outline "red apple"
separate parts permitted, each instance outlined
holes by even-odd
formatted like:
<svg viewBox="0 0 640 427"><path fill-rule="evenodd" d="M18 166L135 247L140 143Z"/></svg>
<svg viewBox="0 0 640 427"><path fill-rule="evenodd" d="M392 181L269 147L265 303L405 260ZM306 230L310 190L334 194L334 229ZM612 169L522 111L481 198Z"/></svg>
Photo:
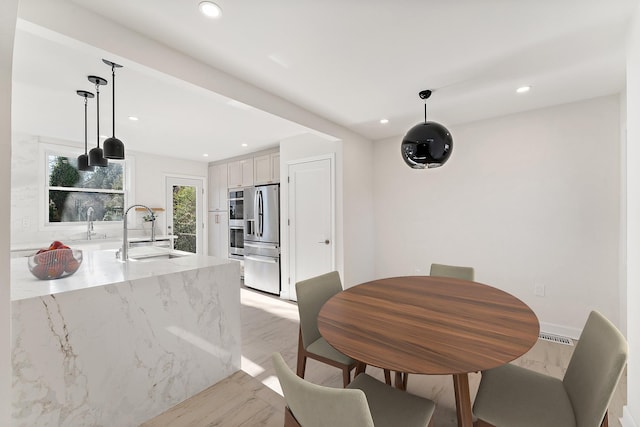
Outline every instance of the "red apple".
<svg viewBox="0 0 640 427"><path fill-rule="evenodd" d="M32 270L33 274L38 278L42 280L43 280L47 279L47 266L44 264L37 264Z"/></svg>
<svg viewBox="0 0 640 427"><path fill-rule="evenodd" d="M63 245L63 243L59 241L53 241L49 247L49 249L56 249Z"/></svg>
<svg viewBox="0 0 640 427"><path fill-rule="evenodd" d="M55 262L55 263L48 265L47 272L48 277L52 279L58 278L59 277L63 274L64 270L64 266L65 265L60 262Z"/></svg>
<svg viewBox="0 0 640 427"><path fill-rule="evenodd" d="M34 259L37 264L49 265L54 263L56 259L54 251L45 251L36 255Z"/></svg>
<svg viewBox="0 0 640 427"><path fill-rule="evenodd" d="M67 273L71 273L75 272L78 268L79 267L79 263L76 259L72 257L66 264L64 269Z"/></svg>

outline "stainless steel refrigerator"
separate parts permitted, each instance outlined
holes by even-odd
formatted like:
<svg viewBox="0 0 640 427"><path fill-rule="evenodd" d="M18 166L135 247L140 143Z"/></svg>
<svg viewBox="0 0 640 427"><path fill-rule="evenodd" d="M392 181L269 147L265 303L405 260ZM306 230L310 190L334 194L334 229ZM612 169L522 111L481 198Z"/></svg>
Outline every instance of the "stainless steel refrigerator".
<svg viewBox="0 0 640 427"><path fill-rule="evenodd" d="M279 203L279 184L245 188L244 197L244 282L246 286L266 292L278 295L280 294L280 226Z"/></svg>

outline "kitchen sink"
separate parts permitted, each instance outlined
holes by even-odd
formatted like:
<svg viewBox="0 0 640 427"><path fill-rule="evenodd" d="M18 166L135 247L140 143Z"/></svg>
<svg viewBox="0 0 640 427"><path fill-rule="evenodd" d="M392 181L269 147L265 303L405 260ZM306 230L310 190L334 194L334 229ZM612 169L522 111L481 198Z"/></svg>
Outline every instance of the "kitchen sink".
<svg viewBox="0 0 640 427"><path fill-rule="evenodd" d="M180 258L185 256L194 255L194 254L187 252L174 250L167 248L152 246L145 246L141 247L129 248L128 257L130 261L154 261L158 260Z"/></svg>

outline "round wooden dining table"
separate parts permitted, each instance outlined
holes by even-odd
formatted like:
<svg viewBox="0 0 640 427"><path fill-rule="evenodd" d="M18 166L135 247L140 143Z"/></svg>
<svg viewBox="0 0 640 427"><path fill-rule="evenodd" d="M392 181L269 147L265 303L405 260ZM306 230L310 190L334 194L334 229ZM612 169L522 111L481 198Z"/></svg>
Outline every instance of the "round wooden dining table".
<svg viewBox="0 0 640 427"><path fill-rule="evenodd" d="M363 366L368 365L403 373L453 376L458 426L472 427L472 412L468 378L468 373L490 369L507 363L526 353L536 342L539 332L539 322L532 310L522 301L508 293L484 284L459 279L430 276L408 276L375 280L349 288L328 300L319 312L318 325L321 335L336 349L358 361L361 371ZM396 375L396 386L402 387L402 383Z"/></svg>

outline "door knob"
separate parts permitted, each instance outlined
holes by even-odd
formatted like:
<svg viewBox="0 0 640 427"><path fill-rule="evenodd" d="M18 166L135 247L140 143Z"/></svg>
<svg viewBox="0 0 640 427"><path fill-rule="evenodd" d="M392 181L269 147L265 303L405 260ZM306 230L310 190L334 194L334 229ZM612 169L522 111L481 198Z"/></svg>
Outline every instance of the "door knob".
<svg viewBox="0 0 640 427"><path fill-rule="evenodd" d="M323 244L328 245L330 244L330 240L326 239L328 240L325 240L317 243L325 243Z"/></svg>

